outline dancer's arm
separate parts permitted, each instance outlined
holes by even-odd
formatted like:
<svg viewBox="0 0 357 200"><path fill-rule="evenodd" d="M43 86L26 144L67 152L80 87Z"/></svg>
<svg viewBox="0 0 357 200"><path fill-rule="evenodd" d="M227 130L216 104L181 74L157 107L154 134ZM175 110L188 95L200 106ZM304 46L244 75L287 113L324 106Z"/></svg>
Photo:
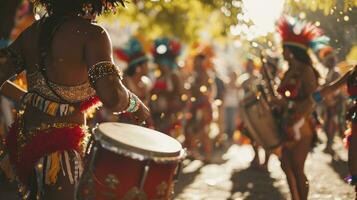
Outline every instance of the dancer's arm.
<svg viewBox="0 0 357 200"><path fill-rule="evenodd" d="M349 76L353 71L356 67L352 68L351 69L341 77L335 81L331 83L319 90L320 93L322 98L324 98L334 92L340 88L344 85L345 85L347 80Z"/></svg>
<svg viewBox="0 0 357 200"><path fill-rule="evenodd" d="M111 41L106 31L102 28L98 26L92 25L88 40L87 41L84 49L86 62L89 67L89 78L92 83L92 85L105 107L114 112L121 112L129 108L133 101L130 101L135 97L123 84L118 71L113 62ZM147 107L136 97L135 101L138 106L138 110L135 110L134 115L137 118L138 122L142 122L149 114Z"/></svg>

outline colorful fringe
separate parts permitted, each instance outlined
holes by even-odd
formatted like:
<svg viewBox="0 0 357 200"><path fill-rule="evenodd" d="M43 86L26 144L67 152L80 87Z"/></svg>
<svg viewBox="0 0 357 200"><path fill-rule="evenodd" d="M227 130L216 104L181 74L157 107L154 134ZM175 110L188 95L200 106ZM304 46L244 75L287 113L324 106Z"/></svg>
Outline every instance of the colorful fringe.
<svg viewBox="0 0 357 200"><path fill-rule="evenodd" d="M51 116L58 117L68 116L69 115L73 113L78 105L74 104L67 104L55 102L47 99L38 94L34 93L27 93L23 99L23 103L30 105ZM83 113L90 112L103 105L97 96L94 96L89 99L83 102L79 105L79 110Z"/></svg>
<svg viewBox="0 0 357 200"><path fill-rule="evenodd" d="M25 182L27 178L30 174L34 167L36 162L42 157L49 154L59 151L74 150L81 152L81 143L85 137L85 132L83 128L79 125L71 127L55 128L55 127L43 130L39 130L32 138L23 145L19 146L18 142L20 133L23 131L19 124L19 120L16 120L10 129L7 139L6 144L9 154L11 163L15 166L16 171L21 181Z"/></svg>

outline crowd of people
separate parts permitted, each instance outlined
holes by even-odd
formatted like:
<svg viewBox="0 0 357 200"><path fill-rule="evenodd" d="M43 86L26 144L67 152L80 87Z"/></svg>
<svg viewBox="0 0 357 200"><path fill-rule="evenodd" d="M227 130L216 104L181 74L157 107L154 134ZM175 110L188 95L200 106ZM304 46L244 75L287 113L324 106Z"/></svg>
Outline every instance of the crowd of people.
<svg viewBox="0 0 357 200"><path fill-rule="evenodd" d="M341 141L346 132L349 152L349 167L351 175L348 179L349 183L356 185L357 165L357 152L355 95L356 69L354 65L343 76L337 66L337 57L333 49L323 37L321 30L312 24L291 20L287 17L281 19L277 26L282 39L282 53L273 52L269 49L262 49L265 54L246 58L243 64L229 70L224 77L217 73L218 67L214 61L216 55L214 45L205 43L188 46L191 52L184 60L183 64L178 65L178 58L183 50L183 45L176 39L168 37L159 37L151 43L151 49L147 49L139 38L133 37L122 47L112 49L109 36L100 26L91 24L91 20L98 14L123 1L110 1L98 7L86 6L84 10L80 2L71 6L51 0L45 1L39 0L47 9L49 15L35 22L28 28L8 47L0 50L0 79L2 86L2 95L12 99L11 104L3 96L1 114L2 122L1 135L5 142L1 150L2 168L10 178L14 178L4 163L13 163L20 181L31 192L29 196L34 199L39 195L47 199L71 199L74 192L73 182L51 167L44 172L44 182L37 177L43 168L33 167L41 161L44 167L47 161L61 160L72 165L75 169L67 169L67 174L79 173L77 166L82 160L78 152L86 133L82 125L90 126L107 121L137 124L157 130L179 140L187 150L188 158L201 160L207 163L213 162L212 155L216 148L233 144L250 144L256 153L250 165L266 171L270 155L274 153L279 156L282 168L287 178L293 200L306 200L308 196L309 183L304 171L305 161L309 152L318 141L317 131L321 126L327 137L326 152L334 155L333 143L337 138ZM270 107L277 125L277 134L281 140L278 146L268 148L259 139L259 135L247 123L250 119L245 116L244 110L255 100L263 97ZM26 78L18 78L28 91L16 87L6 80L26 70ZM316 63L323 64L328 72L326 76L321 76L315 68ZM122 74L116 66L114 61L126 62ZM100 104L105 105L94 114L86 111ZM260 149L265 149L265 159L261 159L258 153ZM9 104L16 105L17 113L11 112ZM318 59L313 62L310 53L311 48ZM61 191L51 186L55 184L61 186ZM287 70L283 70L283 61L287 62ZM349 118L345 120L344 116L348 109ZM340 88L347 84L347 92ZM296 33L295 28L300 28L300 32ZM50 132L51 138L44 136ZM65 137L60 132L69 133Z"/></svg>

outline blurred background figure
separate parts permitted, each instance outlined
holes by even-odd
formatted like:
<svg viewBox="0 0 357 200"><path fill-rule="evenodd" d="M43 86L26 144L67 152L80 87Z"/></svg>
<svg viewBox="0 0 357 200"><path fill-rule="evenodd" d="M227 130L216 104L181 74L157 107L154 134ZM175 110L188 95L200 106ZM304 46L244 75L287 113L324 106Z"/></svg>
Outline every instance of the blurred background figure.
<svg viewBox="0 0 357 200"><path fill-rule="evenodd" d="M193 64L193 71L191 79L190 100L189 110L190 114L190 118L187 123L186 131L187 141L187 146L190 153L192 157L198 159L202 159L207 162L211 162L212 150L213 150L212 141L210 137L211 130L211 126L213 115L212 105L214 97L214 79L209 71L211 67L207 56L201 53L194 57ZM204 158L200 158L200 147L202 147L204 154Z"/></svg>
<svg viewBox="0 0 357 200"><path fill-rule="evenodd" d="M150 103L149 103L155 128L159 131L167 134L173 137L178 137L178 135L182 134L182 126L183 112L185 105L185 101L181 100L184 93L182 78L178 69L178 65L176 60L181 51L181 45L177 40L166 38L159 38L154 41L152 52L156 66L154 72L155 78L152 90L151 91Z"/></svg>
<svg viewBox="0 0 357 200"><path fill-rule="evenodd" d="M150 99L151 81L148 77L149 72L149 68L148 63L149 59L141 43L138 38L132 37L126 44L123 48L114 49L114 53L120 60L125 61L127 65L124 71L123 84L143 101L147 106ZM119 121L122 122L133 123L132 117L130 113L124 113L119 115ZM153 127L151 118L148 118L146 122L148 127Z"/></svg>
<svg viewBox="0 0 357 200"><path fill-rule="evenodd" d="M245 67L246 72L241 75L238 79L241 84L240 87L243 92L243 98L240 103L240 104L244 105L246 101L250 101L253 97L255 99L259 91L258 90L259 84L261 80L262 82L262 76L258 72L256 69L256 65L254 62L253 58L248 57L246 62ZM268 152L265 153L266 159L260 158L259 150L263 150L261 146L254 139L247 128L245 126L243 122L238 126L241 131L242 134L250 139L250 144L251 144L254 151L254 155L253 160L252 160L250 165L251 167L266 170L268 162L269 154ZM242 113L240 113L240 118L244 117Z"/></svg>
<svg viewBox="0 0 357 200"><path fill-rule="evenodd" d="M327 96L325 99L322 110L323 125L323 129L327 137L327 141L326 146L324 150L327 153L333 154L334 152L332 147L334 142L334 138L337 132L342 137L344 130L344 115L345 105L344 100L345 98L340 89L336 91ZM339 78L340 74L336 65L337 63L337 59L334 52L333 47L327 46L320 50L318 54L321 61L324 66L328 71L325 81L325 86L328 85Z"/></svg>
<svg viewBox="0 0 357 200"><path fill-rule="evenodd" d="M233 141L233 135L236 129L237 125L236 126L237 119L239 100L239 87L237 83L238 76L236 72L232 70L229 74L228 84L227 82L226 87L224 99L225 99L223 106L224 105L225 114L224 112L225 125L225 132L227 133L228 141L231 142Z"/></svg>

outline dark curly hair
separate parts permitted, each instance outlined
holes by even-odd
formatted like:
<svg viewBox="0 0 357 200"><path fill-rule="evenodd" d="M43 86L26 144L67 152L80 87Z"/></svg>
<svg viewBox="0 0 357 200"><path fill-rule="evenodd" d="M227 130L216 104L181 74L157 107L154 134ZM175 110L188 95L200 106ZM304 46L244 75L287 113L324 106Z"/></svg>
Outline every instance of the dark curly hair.
<svg viewBox="0 0 357 200"><path fill-rule="evenodd" d="M110 11L114 9L120 4L125 7L125 0L32 0L35 6L43 6L46 10L49 16L53 15L64 14L69 13L84 14L86 10L92 14L97 14L99 15L103 13L103 12Z"/></svg>
<svg viewBox="0 0 357 200"><path fill-rule="evenodd" d="M316 78L319 78L320 76L319 72L313 67L313 63L309 55L308 54L307 50L303 49L302 48L290 45L284 45L284 47L288 48L297 60L311 67L312 67L313 70Z"/></svg>

